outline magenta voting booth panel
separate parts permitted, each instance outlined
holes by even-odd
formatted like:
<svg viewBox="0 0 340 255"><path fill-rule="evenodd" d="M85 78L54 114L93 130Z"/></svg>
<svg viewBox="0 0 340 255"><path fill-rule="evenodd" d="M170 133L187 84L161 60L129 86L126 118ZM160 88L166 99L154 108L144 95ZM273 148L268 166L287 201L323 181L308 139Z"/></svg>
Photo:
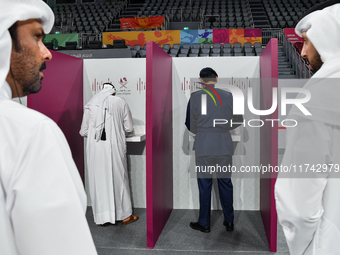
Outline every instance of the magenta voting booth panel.
<svg viewBox="0 0 340 255"><path fill-rule="evenodd" d="M172 121L172 58L166 53L156 44L151 41L147 41L146 72L146 186L147 222L147 248L153 249L173 209L173 144Z"/></svg>
<svg viewBox="0 0 340 255"><path fill-rule="evenodd" d="M261 93L260 95L261 99L261 110L270 109L272 105L272 88L278 88L278 39L270 39L270 41L260 56L261 85L260 89ZM270 249L271 252L276 252L277 248L277 216L275 203L274 190L276 175L272 173L267 174L272 175L260 179L260 210ZM261 127L260 136L260 164L265 165L278 166L278 126L276 121L273 127L270 125L265 125ZM270 115L261 116L261 120L270 119L278 119L278 109Z"/></svg>
<svg viewBox="0 0 340 255"><path fill-rule="evenodd" d="M36 110L46 115L56 122L63 132L68 142L71 149L73 158L81 175L83 182L84 180L84 150L83 139L79 134L83 112L83 60L62 53L51 51L52 55L52 60L46 63L47 68L44 72L44 78L42 82L42 88L39 93L29 95L27 103L28 107Z"/></svg>

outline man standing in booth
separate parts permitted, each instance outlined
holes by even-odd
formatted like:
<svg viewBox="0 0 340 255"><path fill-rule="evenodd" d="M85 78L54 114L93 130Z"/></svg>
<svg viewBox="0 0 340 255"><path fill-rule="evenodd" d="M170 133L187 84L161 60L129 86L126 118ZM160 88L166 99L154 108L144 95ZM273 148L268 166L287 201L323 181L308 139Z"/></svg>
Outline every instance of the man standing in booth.
<svg viewBox="0 0 340 255"><path fill-rule="evenodd" d="M233 129L241 125L243 118L241 115L233 115L233 99L232 94L221 89L214 88L218 80L218 75L212 68L206 67L201 70L199 75L201 83L203 86L202 90L192 94L187 106L187 114L185 124L189 130L196 135L194 147L196 162L196 168L201 169L216 165L228 167L232 165L233 145L232 139L229 130ZM191 222L189 226L195 230L199 230L206 233L210 232L210 216L212 179L212 173L200 171L197 174L200 206L198 222ZM217 173L220 201L223 209L224 217L224 223L227 231L234 231L233 187L230 172L224 173ZM228 124L222 124L214 126L214 119L221 119L228 120ZM214 95L220 99L217 105L210 95ZM230 123L231 119L239 124L231 125Z"/></svg>
<svg viewBox="0 0 340 255"><path fill-rule="evenodd" d="M89 188L94 218L96 224L105 224L110 223L114 224L118 221L122 221L123 226L138 220L138 215L132 214L132 207L128 175L126 153L126 135L133 131L133 125L132 116L128 105L123 98L115 96L116 91L113 85L109 83L105 83L102 90L97 94L86 104L81 127L80 135L87 138L87 160L89 184Z"/></svg>

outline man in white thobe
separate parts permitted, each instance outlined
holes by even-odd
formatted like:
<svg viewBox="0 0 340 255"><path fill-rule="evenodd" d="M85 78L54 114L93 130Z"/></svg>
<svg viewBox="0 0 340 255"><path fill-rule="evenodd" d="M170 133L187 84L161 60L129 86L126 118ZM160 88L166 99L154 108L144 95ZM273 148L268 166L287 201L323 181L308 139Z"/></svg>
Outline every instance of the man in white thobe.
<svg viewBox="0 0 340 255"><path fill-rule="evenodd" d="M132 214L132 208L127 167L126 150L126 135L133 130L133 125L132 116L128 105L124 99L115 96L115 88L110 84L104 84L103 89L90 100L85 106L80 135L87 138L87 162L88 170L89 188L95 224L115 223L120 220L125 225L136 221L138 217Z"/></svg>
<svg viewBox="0 0 340 255"><path fill-rule="evenodd" d="M0 141L0 255L74 255L78 254L93 255L97 254L85 216L86 204L86 195L77 169L72 157L70 149L62 132L54 122L44 115L11 100L11 98L24 96L39 91L41 87L42 71L45 67L45 62L50 60L52 56L42 42L43 34L51 31L54 21L53 11L41 0L0 0L0 7Z"/></svg>
<svg viewBox="0 0 340 255"><path fill-rule="evenodd" d="M311 93L311 99L303 105L312 115L306 115L294 105L286 119L295 119L298 123L297 127L287 129L286 148L282 165L296 167L297 172L285 173L279 173L275 188L276 203L279 221L282 226L291 255L309 254L324 255L340 254L340 248L339 244L340 238L340 181L339 177L340 151L340 43L340 4L336 4L323 9L313 12L302 19L297 25L295 30L297 34L303 37L305 42L301 53L302 57L306 58L310 67L315 74L303 87Z"/></svg>

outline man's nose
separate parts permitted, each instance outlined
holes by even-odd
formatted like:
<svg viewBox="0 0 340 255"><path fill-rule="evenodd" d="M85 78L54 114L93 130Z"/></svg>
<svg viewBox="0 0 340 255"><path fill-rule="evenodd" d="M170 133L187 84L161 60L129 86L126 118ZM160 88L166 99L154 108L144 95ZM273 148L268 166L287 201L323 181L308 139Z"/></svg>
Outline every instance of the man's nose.
<svg viewBox="0 0 340 255"><path fill-rule="evenodd" d="M304 42L301 52L301 56L304 58L307 58L307 50Z"/></svg>
<svg viewBox="0 0 340 255"><path fill-rule="evenodd" d="M52 55L51 53L41 41L40 51L41 51L42 60L46 61L50 61L52 59Z"/></svg>

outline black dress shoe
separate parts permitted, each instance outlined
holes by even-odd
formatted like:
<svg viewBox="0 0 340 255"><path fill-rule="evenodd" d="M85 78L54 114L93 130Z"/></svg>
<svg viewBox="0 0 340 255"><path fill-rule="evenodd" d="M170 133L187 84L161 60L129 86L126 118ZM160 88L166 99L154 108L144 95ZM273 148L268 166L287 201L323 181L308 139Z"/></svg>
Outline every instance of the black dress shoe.
<svg viewBox="0 0 340 255"><path fill-rule="evenodd" d="M197 222L190 222L190 227L195 230L198 230L205 233L209 233L210 231L210 226L206 227L202 226Z"/></svg>
<svg viewBox="0 0 340 255"><path fill-rule="evenodd" d="M223 224L225 227L226 225L226 231L233 231L234 229L234 223L228 223L224 221Z"/></svg>

